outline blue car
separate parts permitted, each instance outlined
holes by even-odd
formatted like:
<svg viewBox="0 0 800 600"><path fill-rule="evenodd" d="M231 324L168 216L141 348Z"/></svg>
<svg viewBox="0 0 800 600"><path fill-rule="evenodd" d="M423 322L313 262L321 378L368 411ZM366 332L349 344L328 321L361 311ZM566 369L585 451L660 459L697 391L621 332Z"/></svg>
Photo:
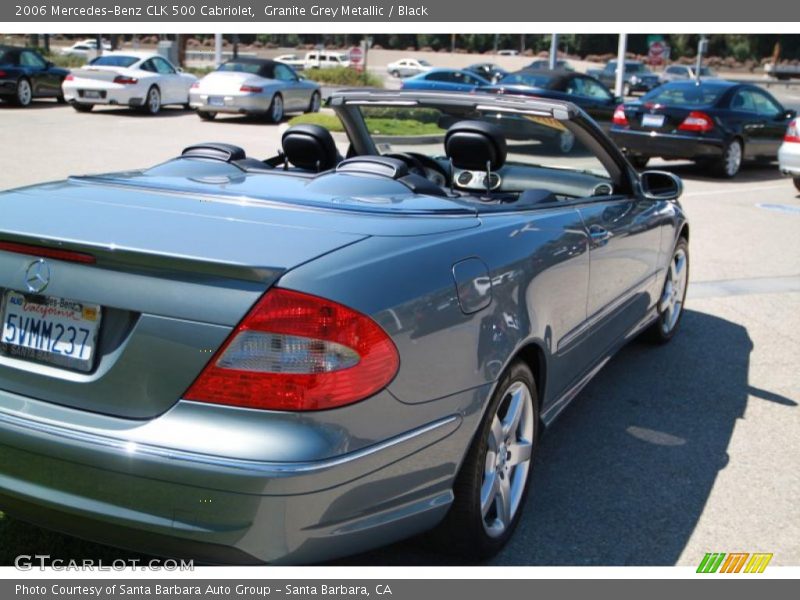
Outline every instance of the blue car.
<svg viewBox="0 0 800 600"><path fill-rule="evenodd" d="M603 131L573 103L494 93L335 90L327 104L344 134L306 123L287 128L275 155L261 159L227 143L197 143L166 162L138 170L79 177L0 193L0 509L9 516L129 550L236 564L317 562L367 550L435 528L432 543L473 560L491 557L510 539L525 509L534 468L548 457L534 451L540 436L618 349L640 334L664 344L679 331L689 271L689 226L678 199L683 185L675 175L659 171L636 172ZM577 150L571 157L551 152L543 142L542 128L572 132ZM398 124L392 137L373 131L388 119ZM533 503L559 502L557 488L537 496ZM663 352L650 354L651 371L659 375Z"/></svg>
<svg viewBox="0 0 800 600"><path fill-rule="evenodd" d="M470 92L482 86L490 86L491 82L473 72L462 70L442 68L436 68L407 79L402 82L402 89L412 90L447 91L451 92L456 91Z"/></svg>
<svg viewBox="0 0 800 600"><path fill-rule="evenodd" d="M44 58L36 50L11 46L0 46L0 99L13 102L19 106L25 107L30 105L34 98L49 97L55 97L59 102L63 102L62 83L65 77L69 74L69 70L55 66Z"/></svg>

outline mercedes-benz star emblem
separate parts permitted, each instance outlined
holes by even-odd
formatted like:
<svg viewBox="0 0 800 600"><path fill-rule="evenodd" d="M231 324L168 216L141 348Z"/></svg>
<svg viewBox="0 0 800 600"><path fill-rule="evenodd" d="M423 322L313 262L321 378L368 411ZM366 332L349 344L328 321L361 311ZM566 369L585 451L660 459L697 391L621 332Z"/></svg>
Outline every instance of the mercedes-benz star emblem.
<svg viewBox="0 0 800 600"><path fill-rule="evenodd" d="M26 272L25 281L28 290L33 293L40 293L46 288L50 281L50 269L48 264L42 258L30 264Z"/></svg>

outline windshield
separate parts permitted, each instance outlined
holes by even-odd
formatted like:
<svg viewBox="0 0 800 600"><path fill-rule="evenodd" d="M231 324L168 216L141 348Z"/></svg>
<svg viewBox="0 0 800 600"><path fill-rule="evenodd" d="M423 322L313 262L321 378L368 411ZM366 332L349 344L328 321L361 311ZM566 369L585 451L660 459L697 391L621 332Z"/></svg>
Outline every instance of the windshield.
<svg viewBox="0 0 800 600"><path fill-rule="evenodd" d="M374 143L382 154L403 153L419 153L438 161L447 161L444 146L444 138L448 129L460 121L469 120L485 121L497 126L504 136L507 144L507 159L501 171L507 170L514 171L515 177L507 176L507 191L521 191L527 184L525 167L566 170L587 174L606 180L610 179L609 173L593 152L589 151L571 130L572 124L566 124L553 118L497 112L461 107L436 107L362 106L360 110Z"/></svg>
<svg viewBox="0 0 800 600"><path fill-rule="evenodd" d="M694 82L680 82L663 85L642 97L642 102L670 105L710 105L715 103L727 88L725 86L709 84L698 84Z"/></svg>
<svg viewBox="0 0 800 600"><path fill-rule="evenodd" d="M552 76L545 74L519 72L504 76L499 82L500 84L511 85L523 85L531 87L546 87L552 79Z"/></svg>
<svg viewBox="0 0 800 600"><path fill-rule="evenodd" d="M139 58L134 56L114 55L103 55L92 60L89 64L93 66L100 66L121 67L125 68L129 67L140 60Z"/></svg>

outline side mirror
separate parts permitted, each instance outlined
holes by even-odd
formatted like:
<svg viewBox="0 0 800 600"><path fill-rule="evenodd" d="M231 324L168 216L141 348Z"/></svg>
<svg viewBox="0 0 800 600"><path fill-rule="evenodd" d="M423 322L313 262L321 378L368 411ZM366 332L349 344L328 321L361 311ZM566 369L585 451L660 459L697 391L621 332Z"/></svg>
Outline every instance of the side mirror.
<svg viewBox="0 0 800 600"><path fill-rule="evenodd" d="M47 61L45 65L45 68L50 69L54 67L55 66L53 62L49 61Z"/></svg>
<svg viewBox="0 0 800 600"><path fill-rule="evenodd" d="M785 111L784 119L788 120L793 119L797 117L797 111L792 109Z"/></svg>
<svg viewBox="0 0 800 600"><path fill-rule="evenodd" d="M298 74L296 76L296 80L299 81L305 81L306 79L306 77L302 75Z"/></svg>
<svg viewBox="0 0 800 600"><path fill-rule="evenodd" d="M639 176L640 187L645 198L651 200L676 200L681 196L683 189L682 179L670 172L654 170L643 171Z"/></svg>
<svg viewBox="0 0 800 600"><path fill-rule="evenodd" d="M183 73L184 71L185 70L181 67L176 67L176 71L179 73Z"/></svg>

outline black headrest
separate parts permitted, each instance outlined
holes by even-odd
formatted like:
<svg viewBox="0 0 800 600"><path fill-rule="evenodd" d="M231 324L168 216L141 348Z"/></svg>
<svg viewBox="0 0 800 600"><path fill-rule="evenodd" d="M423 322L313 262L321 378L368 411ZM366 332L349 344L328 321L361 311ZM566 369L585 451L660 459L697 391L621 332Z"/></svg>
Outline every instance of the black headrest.
<svg viewBox="0 0 800 600"><path fill-rule="evenodd" d="M505 137L499 127L491 123L480 121L459 121L449 128L445 137L445 151L455 167L461 169L486 171L487 161L491 169L496 171L505 163L507 152Z"/></svg>
<svg viewBox="0 0 800 600"><path fill-rule="evenodd" d="M331 133L326 129L318 125L310 124L299 124L287 129L282 136L282 145L283 151L289 163L301 169L313 171L325 171L335 167L339 159L339 155Z"/></svg>

